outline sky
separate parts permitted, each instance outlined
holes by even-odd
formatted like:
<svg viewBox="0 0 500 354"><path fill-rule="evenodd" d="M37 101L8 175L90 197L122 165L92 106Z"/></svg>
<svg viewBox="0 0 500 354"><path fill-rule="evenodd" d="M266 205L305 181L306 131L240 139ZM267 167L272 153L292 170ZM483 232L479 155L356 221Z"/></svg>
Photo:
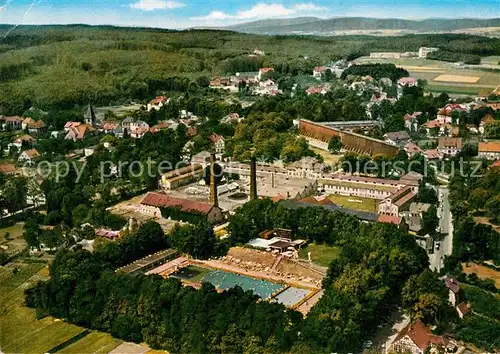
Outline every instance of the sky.
<svg viewBox="0 0 500 354"><path fill-rule="evenodd" d="M303 16L312 16L324 18L352 16L417 19L431 18L489 18L500 17L500 0L336 0L290 0L286 1L272 0L243 0L81 0L0 0L0 23L15 24L58 24L81 23L95 25L103 24L123 26L137 26L179 29L202 26L225 26L245 22L270 18L289 18Z"/></svg>

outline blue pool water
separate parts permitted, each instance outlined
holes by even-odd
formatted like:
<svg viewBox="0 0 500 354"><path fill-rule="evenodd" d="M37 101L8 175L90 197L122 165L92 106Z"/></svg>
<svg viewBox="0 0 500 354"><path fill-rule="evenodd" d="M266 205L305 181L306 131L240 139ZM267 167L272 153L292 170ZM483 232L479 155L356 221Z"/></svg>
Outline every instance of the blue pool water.
<svg viewBox="0 0 500 354"><path fill-rule="evenodd" d="M200 282L207 282L222 290L226 290L238 286L242 288L245 291L251 290L255 294L264 299L269 298L274 293L284 288L284 285L264 280L253 278L219 270L208 270L202 277ZM171 276L189 280L192 278L189 273L182 269ZM195 280L200 281L200 278Z"/></svg>

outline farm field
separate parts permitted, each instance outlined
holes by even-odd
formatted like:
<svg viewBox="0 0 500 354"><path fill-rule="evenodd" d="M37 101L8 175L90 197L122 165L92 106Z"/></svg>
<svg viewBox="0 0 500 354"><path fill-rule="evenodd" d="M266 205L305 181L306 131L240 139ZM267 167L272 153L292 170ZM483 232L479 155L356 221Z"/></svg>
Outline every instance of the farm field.
<svg viewBox="0 0 500 354"><path fill-rule="evenodd" d="M16 261L0 267L0 348L3 353L44 353L76 336L84 331L84 328L70 324L50 316L37 320L35 310L24 306L24 290L36 282L47 279L48 275L48 268L45 262L31 263ZM65 348L62 352L69 353L107 353L123 342L107 334L98 332L93 332Z"/></svg>
<svg viewBox="0 0 500 354"><path fill-rule="evenodd" d="M376 200L367 198L355 197L351 197L339 195L329 195L327 198L331 201L339 206L344 208L356 210L376 213L378 209L378 204Z"/></svg>
<svg viewBox="0 0 500 354"><path fill-rule="evenodd" d="M0 230L0 245L6 246L8 247L7 252L11 254L12 253L20 252L26 247L26 243L23 237L23 231L24 223L17 223L15 225L1 229Z"/></svg>
<svg viewBox="0 0 500 354"><path fill-rule="evenodd" d="M453 63L415 58L391 59L373 59L366 57L356 60L357 63L392 63L409 71L410 75L419 79L427 80L429 91L438 92L444 92L453 94L474 95L486 96L500 84L500 71L483 70L469 66L459 67ZM486 57L484 63L490 67L495 64L496 57Z"/></svg>
<svg viewBox="0 0 500 354"><path fill-rule="evenodd" d="M474 263L462 263L462 268L464 273L469 274L475 273L481 279L491 279L496 283L497 288L500 288L500 272L488 267Z"/></svg>
<svg viewBox="0 0 500 354"><path fill-rule="evenodd" d="M311 258L312 262L316 264L321 266L328 267L332 260L338 257L340 252L339 248L320 244L312 243L301 249L299 253L299 258L307 260L308 258L308 253L311 252Z"/></svg>

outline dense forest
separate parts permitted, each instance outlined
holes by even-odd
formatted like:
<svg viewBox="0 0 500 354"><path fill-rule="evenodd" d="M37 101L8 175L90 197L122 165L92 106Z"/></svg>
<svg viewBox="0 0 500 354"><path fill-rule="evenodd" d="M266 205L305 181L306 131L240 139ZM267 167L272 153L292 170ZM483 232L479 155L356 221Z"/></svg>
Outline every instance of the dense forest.
<svg viewBox="0 0 500 354"><path fill-rule="evenodd" d="M45 110L56 109L68 109L91 102L102 105L117 104L133 100L145 100L154 96L160 91L175 92L186 92L191 84L198 86L197 77L219 75L243 71L255 70L262 66L275 66L278 72L296 75L312 72L312 68L340 58L354 58L374 51L397 50L417 50L421 46L437 46L449 52L477 55L500 55L500 40L464 35L415 35L400 37L347 36L343 37L262 36L242 34L226 31L192 30L180 32L154 29L74 26L20 26L8 36L0 40L0 114L20 114L33 105ZM267 56L260 58L247 57L257 47L265 51Z"/></svg>

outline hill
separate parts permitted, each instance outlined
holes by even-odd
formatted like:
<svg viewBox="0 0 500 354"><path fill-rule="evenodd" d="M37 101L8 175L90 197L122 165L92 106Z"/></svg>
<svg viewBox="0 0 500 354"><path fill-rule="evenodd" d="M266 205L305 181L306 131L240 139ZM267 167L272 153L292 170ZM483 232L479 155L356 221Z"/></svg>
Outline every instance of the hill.
<svg viewBox="0 0 500 354"><path fill-rule="evenodd" d="M418 20L392 19L382 19L358 17L342 17L322 20L315 18L300 18L284 20L280 19L271 19L240 24L227 27L229 29L241 32L261 34L296 34L303 33L321 35L329 35L344 31L402 31L408 33L450 32L462 29L489 27L500 27L500 18L488 19L432 19Z"/></svg>

